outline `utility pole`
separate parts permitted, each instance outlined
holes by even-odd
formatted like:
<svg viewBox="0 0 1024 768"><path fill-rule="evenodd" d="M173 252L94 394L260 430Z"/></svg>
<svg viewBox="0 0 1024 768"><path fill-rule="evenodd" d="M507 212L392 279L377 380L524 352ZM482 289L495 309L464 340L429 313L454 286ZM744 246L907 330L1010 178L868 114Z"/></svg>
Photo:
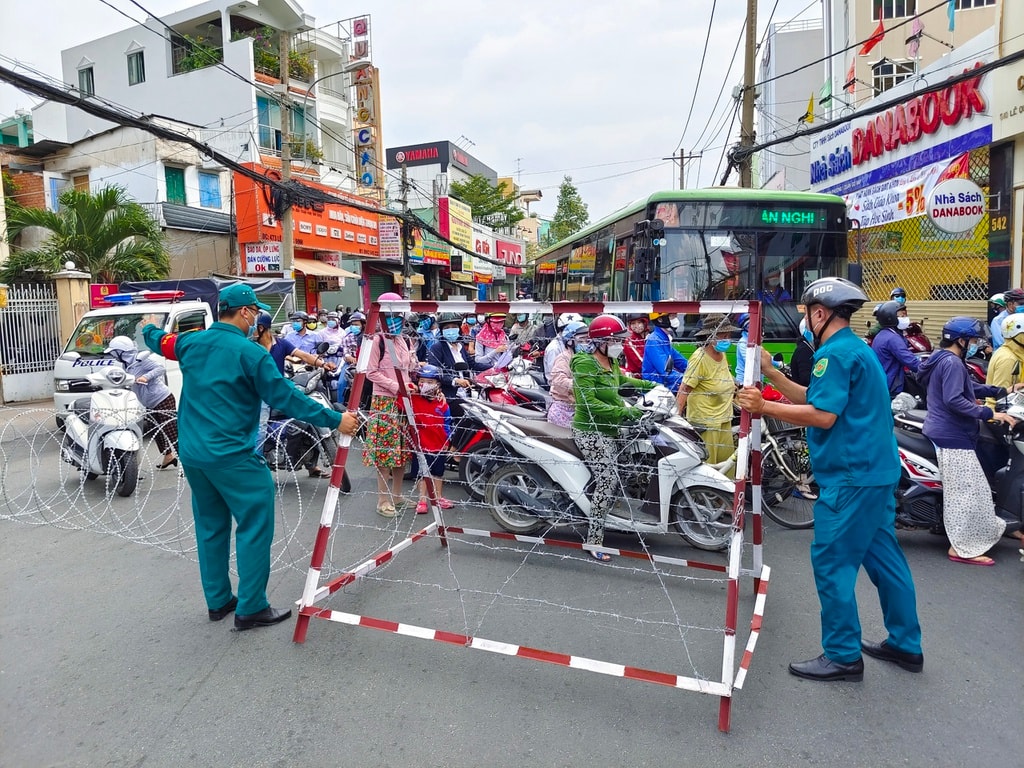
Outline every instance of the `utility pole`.
<svg viewBox="0 0 1024 768"><path fill-rule="evenodd" d="M674 155L669 157L661 158L664 160L670 160L674 161L678 160L679 164L679 189L682 190L686 188L685 179L685 164L687 160L697 159L702 157L702 153L696 153L686 154L685 150L681 146L678 157Z"/></svg>
<svg viewBox="0 0 1024 768"><path fill-rule="evenodd" d="M407 171L407 167L404 163L401 168L400 197L397 201L401 205L403 215L401 220L400 229L403 286L402 297L410 300L412 291L412 268L408 245L408 241L412 235L409 213L408 196L409 187Z"/></svg>
<svg viewBox="0 0 1024 768"><path fill-rule="evenodd" d="M757 0L747 0L746 40L744 68L744 84L741 111L741 132L740 145L741 149L749 149L755 142L754 122L755 82L755 63L757 28ZM752 157L748 154L739 162L740 187L748 188L752 187Z"/></svg>
<svg viewBox="0 0 1024 768"><path fill-rule="evenodd" d="M291 179L291 99L289 89L289 81L291 34L282 30L279 34L279 72L282 89L280 104L281 126L281 182L287 187ZM290 200L285 200L281 220L282 231L281 250L281 269L286 279L293 276L294 237L293 228L293 217ZM293 287L293 310L294 308L294 291Z"/></svg>

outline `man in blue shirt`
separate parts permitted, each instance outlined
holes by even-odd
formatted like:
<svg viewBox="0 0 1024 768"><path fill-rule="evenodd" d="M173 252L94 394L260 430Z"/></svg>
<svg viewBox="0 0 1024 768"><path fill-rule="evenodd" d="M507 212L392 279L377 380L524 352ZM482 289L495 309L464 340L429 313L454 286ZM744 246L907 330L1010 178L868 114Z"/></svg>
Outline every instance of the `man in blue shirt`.
<svg viewBox="0 0 1024 768"><path fill-rule="evenodd" d="M762 370L772 385L788 398L791 403L765 402L756 388L744 388L736 398L748 410L807 427L807 440L812 468L820 490L814 511L815 523L811 559L820 603L823 653L816 658L788 665L791 674L811 680L862 680L864 667L861 652L916 673L922 670L921 632L916 609L916 594L909 567L895 535L895 488L901 475L885 378L876 355L849 329L849 317L868 300L859 287L841 278L822 278L810 284L800 300L805 307L805 320L817 346L809 387L801 387L770 366L770 357L762 350ZM880 643L862 641L855 591L858 572L862 565L878 591L888 637Z"/></svg>
<svg viewBox="0 0 1024 768"><path fill-rule="evenodd" d="M1002 333L1002 322L1007 316L1020 310L1024 310L1024 290L1020 289L1012 289L1002 293L1003 305L1004 309L996 315L990 323L990 327L992 338L991 343L993 350L997 349L1005 343Z"/></svg>
<svg viewBox="0 0 1024 768"><path fill-rule="evenodd" d="M885 374L890 398L902 392L905 384L904 368L908 368L916 374L920 365L920 360L910 350L903 332L909 327L910 321L905 307L895 301L887 301L880 305L874 314L881 328L872 341L871 348L877 356Z"/></svg>
<svg viewBox="0 0 1024 768"><path fill-rule="evenodd" d="M646 340L642 368L642 379L664 385L676 394L682 382L687 365L685 357L672 347L669 331L678 327L679 323L676 314L660 313L649 313L653 327Z"/></svg>

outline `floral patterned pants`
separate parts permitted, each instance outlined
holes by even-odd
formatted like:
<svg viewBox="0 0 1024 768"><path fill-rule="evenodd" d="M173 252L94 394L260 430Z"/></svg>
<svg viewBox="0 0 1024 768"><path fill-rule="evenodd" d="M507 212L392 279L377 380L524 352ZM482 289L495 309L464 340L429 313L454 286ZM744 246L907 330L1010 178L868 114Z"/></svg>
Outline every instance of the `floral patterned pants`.
<svg viewBox="0 0 1024 768"><path fill-rule="evenodd" d="M573 439L585 457L585 462L591 473L593 481L593 489L590 497L591 509L586 543L599 545L603 544L605 524L607 514L621 490L617 472L618 450L617 441L611 437L595 431L583 431L573 428L572 433Z"/></svg>

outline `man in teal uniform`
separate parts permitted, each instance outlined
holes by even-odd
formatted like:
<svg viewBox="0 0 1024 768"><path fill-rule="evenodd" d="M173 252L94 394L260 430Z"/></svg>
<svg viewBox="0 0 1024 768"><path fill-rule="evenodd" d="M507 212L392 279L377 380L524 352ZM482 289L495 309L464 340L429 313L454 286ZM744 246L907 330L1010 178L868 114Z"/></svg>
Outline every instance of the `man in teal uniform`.
<svg viewBox="0 0 1024 768"><path fill-rule="evenodd" d="M326 409L310 399L285 379L264 347L249 340L260 310L269 309L258 301L251 287L236 283L219 292L219 319L208 330L171 335L148 323L143 330L145 342L152 351L179 362L183 376L182 395L178 413L179 457L191 489L201 578L211 621L219 621L235 610L235 629L243 630L280 623L291 615L291 611L271 608L266 595L274 527L275 484L265 462L253 452L262 401L301 421L353 434L359 422L354 414ZM232 518L236 524L235 540L239 579L237 599L233 594L229 574L230 539Z"/></svg>
<svg viewBox="0 0 1024 768"><path fill-rule="evenodd" d="M823 654L814 659L789 665L791 674L814 680L862 680L863 672L862 652L916 673L922 670L921 632L917 616L915 591L909 567L895 535L895 488L901 476L885 375L873 351L849 329L849 318L868 298L855 284L840 278L823 278L812 283L802 295L806 325L814 336L816 350L809 388L799 386L772 367L770 357L762 351L762 372L792 403L765 402L756 388L744 388L737 397L745 409L806 427L811 464L820 490L815 506L814 539L810 550L821 609ZM857 574L862 565L878 591L888 637L880 643L862 642L855 592Z"/></svg>

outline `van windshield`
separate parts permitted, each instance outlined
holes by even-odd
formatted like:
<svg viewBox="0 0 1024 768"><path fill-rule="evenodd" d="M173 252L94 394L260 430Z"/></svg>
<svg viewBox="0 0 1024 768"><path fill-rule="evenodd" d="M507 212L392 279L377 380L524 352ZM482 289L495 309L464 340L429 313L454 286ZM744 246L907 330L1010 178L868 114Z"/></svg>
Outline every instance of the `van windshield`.
<svg viewBox="0 0 1024 768"><path fill-rule="evenodd" d="M142 335L143 328L149 321L162 328L166 325L167 313L139 312L139 313L103 315L91 315L82 319L66 345L64 352L78 352L83 355L102 355L111 340L116 336L126 336L133 339L139 350L146 348Z"/></svg>

